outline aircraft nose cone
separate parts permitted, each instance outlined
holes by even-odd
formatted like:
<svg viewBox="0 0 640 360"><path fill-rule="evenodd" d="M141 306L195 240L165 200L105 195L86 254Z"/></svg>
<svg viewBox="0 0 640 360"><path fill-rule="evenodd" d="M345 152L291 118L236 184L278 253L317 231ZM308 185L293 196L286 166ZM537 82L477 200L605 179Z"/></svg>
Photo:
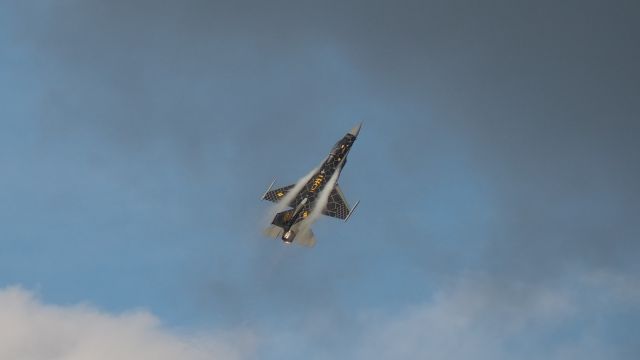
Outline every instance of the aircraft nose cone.
<svg viewBox="0 0 640 360"><path fill-rule="evenodd" d="M352 135L357 137L362 125L362 122L360 122L360 123L353 127L349 132Z"/></svg>

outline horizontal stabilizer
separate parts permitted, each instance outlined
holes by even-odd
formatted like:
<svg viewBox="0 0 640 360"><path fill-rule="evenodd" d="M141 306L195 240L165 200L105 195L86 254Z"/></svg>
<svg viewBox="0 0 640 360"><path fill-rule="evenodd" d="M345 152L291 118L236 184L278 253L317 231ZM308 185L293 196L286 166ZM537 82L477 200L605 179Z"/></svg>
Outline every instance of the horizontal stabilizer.
<svg viewBox="0 0 640 360"><path fill-rule="evenodd" d="M274 225L270 225L272 226L267 227L263 232L265 236L269 237L278 238L282 236L283 234L283 229Z"/></svg>
<svg viewBox="0 0 640 360"><path fill-rule="evenodd" d="M294 211L295 210L291 209L276 214L272 222L273 225L280 227L284 227L285 224L290 220L293 215Z"/></svg>

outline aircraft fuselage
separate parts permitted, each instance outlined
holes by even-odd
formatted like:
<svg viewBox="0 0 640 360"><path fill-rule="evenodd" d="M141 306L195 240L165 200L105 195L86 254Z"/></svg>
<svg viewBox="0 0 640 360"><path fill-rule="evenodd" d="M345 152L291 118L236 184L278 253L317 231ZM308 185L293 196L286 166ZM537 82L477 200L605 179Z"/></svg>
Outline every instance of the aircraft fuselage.
<svg viewBox="0 0 640 360"><path fill-rule="evenodd" d="M352 129L335 144L326 158L316 170L306 176L295 184L271 190L275 179L261 198L263 199L281 204L278 211L287 207L291 209L279 212L273 217L272 226L265 230L265 234L276 237L281 236L282 240L288 243L292 242L298 231L305 234L299 241L307 246L313 246L315 239L309 226L320 214L341 219L346 221L359 203L350 208L337 182L341 172L346 163L348 154L358 135L362 124L358 124Z"/></svg>
<svg viewBox="0 0 640 360"><path fill-rule="evenodd" d="M309 215L316 205L319 195L329 183L332 176L337 176L336 180L333 184L337 183L337 178L339 178L340 172L346 163L348 153L356 139L355 135L348 133L336 143L325 160L321 165L316 173L314 173L294 199L293 203L300 204L294 211L291 217L284 223L284 233L281 239L287 242L294 240L291 231L292 225L297 223L301 217L305 218Z"/></svg>

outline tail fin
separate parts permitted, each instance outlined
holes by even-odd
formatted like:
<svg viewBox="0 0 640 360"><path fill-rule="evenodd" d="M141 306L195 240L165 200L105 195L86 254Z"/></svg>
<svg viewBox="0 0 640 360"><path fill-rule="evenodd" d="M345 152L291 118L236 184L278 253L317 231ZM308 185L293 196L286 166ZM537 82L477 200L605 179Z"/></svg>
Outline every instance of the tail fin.
<svg viewBox="0 0 640 360"><path fill-rule="evenodd" d="M276 214L272 222L271 226L264 230L264 235L271 237L279 237L283 236L285 224L291 219L295 210L291 209ZM311 229L307 226L301 227L299 222L298 224L294 225L295 238L293 240L294 242L307 247L313 247L316 241L315 237Z"/></svg>
<svg viewBox="0 0 640 360"><path fill-rule="evenodd" d="M273 225L280 227L284 227L285 223L290 220L293 215L294 211L295 210L291 209L276 214L272 222Z"/></svg>
<svg viewBox="0 0 640 360"><path fill-rule="evenodd" d="M271 225L264 230L263 232L265 236L277 238L282 236L284 232L283 228L286 222L291 218L293 214L293 210L286 210L275 215Z"/></svg>

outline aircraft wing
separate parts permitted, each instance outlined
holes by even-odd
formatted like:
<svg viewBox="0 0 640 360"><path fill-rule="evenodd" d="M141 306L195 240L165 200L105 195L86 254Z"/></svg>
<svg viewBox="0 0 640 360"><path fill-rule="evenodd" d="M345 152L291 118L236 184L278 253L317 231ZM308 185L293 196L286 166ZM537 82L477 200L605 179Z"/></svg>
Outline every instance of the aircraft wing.
<svg viewBox="0 0 640 360"><path fill-rule="evenodd" d="M350 208L338 184L332 190L329 196L328 201L323 213L325 215L344 220L349 216Z"/></svg>
<svg viewBox="0 0 640 360"><path fill-rule="evenodd" d="M264 195L264 199L265 199L272 202L278 202L287 194L290 189L294 187L294 184L269 191Z"/></svg>

